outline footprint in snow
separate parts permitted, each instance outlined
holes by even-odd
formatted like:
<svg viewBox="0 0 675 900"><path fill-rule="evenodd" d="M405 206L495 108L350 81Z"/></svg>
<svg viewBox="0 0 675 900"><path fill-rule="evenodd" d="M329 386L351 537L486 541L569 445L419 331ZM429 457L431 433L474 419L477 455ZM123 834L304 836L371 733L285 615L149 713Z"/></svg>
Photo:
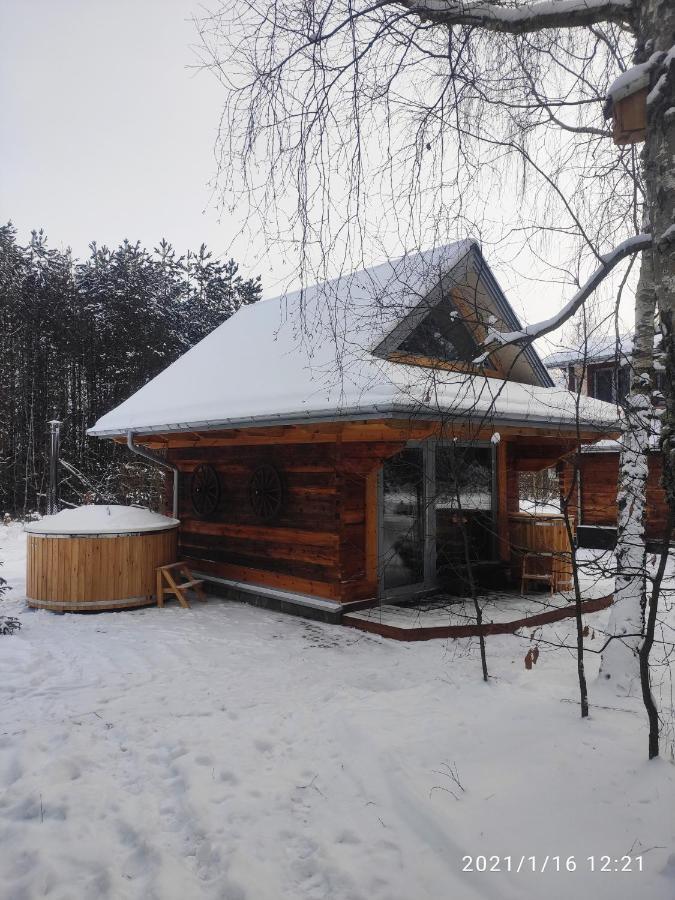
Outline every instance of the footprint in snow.
<svg viewBox="0 0 675 900"><path fill-rule="evenodd" d="M254 741L254 745L259 752L266 755L270 755L273 749L273 745L268 741L259 739Z"/></svg>
<svg viewBox="0 0 675 900"><path fill-rule="evenodd" d="M361 843L361 839L352 831L348 829L345 829L338 834L336 838L336 843L348 845L357 845Z"/></svg>
<svg viewBox="0 0 675 900"><path fill-rule="evenodd" d="M232 772L224 770L221 770L219 774L219 779L220 781L228 784L235 785L239 784L239 780L236 775Z"/></svg>
<svg viewBox="0 0 675 900"><path fill-rule="evenodd" d="M200 755L195 757L195 763L202 766L209 766L213 764L213 759L208 755Z"/></svg>

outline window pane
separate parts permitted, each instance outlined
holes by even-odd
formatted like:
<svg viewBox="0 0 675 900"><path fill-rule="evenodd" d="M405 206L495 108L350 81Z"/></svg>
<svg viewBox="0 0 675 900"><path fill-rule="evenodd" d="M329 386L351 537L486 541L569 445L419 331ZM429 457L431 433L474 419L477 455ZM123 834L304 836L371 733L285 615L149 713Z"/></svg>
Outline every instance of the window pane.
<svg viewBox="0 0 675 900"><path fill-rule="evenodd" d="M411 448L403 451L385 462L383 468L383 524L382 547L385 588L393 588L420 583L424 580L424 525L423 454L421 449Z"/></svg>
<svg viewBox="0 0 675 900"><path fill-rule="evenodd" d="M595 370L593 378L593 385L594 387L593 396L598 399L611 402L614 398L613 385L613 380L614 372L612 367L608 367Z"/></svg>
<svg viewBox="0 0 675 900"><path fill-rule="evenodd" d="M621 402L625 400L629 392L630 384L630 366L624 365L619 369L618 390L618 400Z"/></svg>
<svg viewBox="0 0 675 900"><path fill-rule="evenodd" d="M490 448L465 447L448 445L436 447L436 490L435 495L437 576L448 577L462 569L467 564L467 550L470 561L487 561L494 557L493 523L492 452Z"/></svg>
<svg viewBox="0 0 675 900"><path fill-rule="evenodd" d="M478 347L473 337L450 302L446 299L432 309L415 329L399 346L400 351L412 355L454 362L470 362L479 355Z"/></svg>

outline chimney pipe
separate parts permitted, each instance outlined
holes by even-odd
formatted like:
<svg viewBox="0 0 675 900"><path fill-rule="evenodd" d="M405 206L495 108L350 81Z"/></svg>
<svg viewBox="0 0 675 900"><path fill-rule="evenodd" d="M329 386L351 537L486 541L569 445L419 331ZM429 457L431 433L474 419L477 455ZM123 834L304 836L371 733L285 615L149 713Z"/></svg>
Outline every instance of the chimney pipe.
<svg viewBox="0 0 675 900"><path fill-rule="evenodd" d="M62 422L55 419L49 421L48 442L49 484L47 498L47 515L58 513L59 499L59 466L60 444L60 430Z"/></svg>

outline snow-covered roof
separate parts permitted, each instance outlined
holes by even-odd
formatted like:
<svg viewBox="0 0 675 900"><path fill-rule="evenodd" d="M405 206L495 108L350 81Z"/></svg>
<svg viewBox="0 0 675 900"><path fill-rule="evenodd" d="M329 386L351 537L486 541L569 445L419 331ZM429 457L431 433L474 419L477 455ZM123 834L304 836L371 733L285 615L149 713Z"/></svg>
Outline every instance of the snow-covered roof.
<svg viewBox="0 0 675 900"><path fill-rule="evenodd" d="M633 334L621 334L617 340L616 334L598 333L589 334L579 347L562 349L545 357L543 361L547 369L559 368L576 363L589 363L612 362L617 360L622 364L631 360L633 348ZM659 355L662 349L662 334L655 329L654 338L655 367L660 369Z"/></svg>
<svg viewBox="0 0 675 900"><path fill-rule="evenodd" d="M617 452L621 451L623 444L623 436L616 439L605 439L597 441L582 448L582 452L587 453L598 453ZM650 418L647 436L648 449L653 452L659 452L661 440L661 416L657 410L655 414Z"/></svg>
<svg viewBox="0 0 675 900"><path fill-rule="evenodd" d="M508 381L404 364L375 355L385 338L417 311L433 291L466 288L494 311L497 324L509 329L521 327L474 241L462 241L433 250L414 254L290 294L244 307L122 404L99 419L89 433L102 436L274 424L331 419L419 415L481 418L545 424L575 422L575 396L554 386L534 349L504 348L497 352L515 380ZM582 424L612 426L616 419L615 406L582 397L580 411Z"/></svg>
<svg viewBox="0 0 675 900"><path fill-rule="evenodd" d="M633 341L632 335L624 334L620 336L618 342L615 334L599 334L595 333L588 336L586 340L578 347L563 349L545 357L543 361L547 368L557 368L584 361L593 363L613 360L618 357L625 360L630 358Z"/></svg>
<svg viewBox="0 0 675 900"><path fill-rule="evenodd" d="M158 514L146 508L117 505L99 505L91 504L75 508L62 510L25 525L25 531L36 534L74 535L113 534L122 534L157 531L175 527L180 524L178 520Z"/></svg>

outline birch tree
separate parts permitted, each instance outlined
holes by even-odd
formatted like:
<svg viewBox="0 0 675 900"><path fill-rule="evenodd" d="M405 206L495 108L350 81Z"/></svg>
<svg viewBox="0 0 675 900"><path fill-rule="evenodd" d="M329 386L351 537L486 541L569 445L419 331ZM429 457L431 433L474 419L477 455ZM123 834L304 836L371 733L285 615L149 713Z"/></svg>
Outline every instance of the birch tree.
<svg viewBox="0 0 675 900"><path fill-rule="evenodd" d="M668 498L675 509L675 456L672 342L675 273L675 5L669 0L563 0L484 2L465 0L270 0L260 3L225 1L198 21L204 62L224 84L225 102L220 134L222 190L236 206L243 194L269 241L290 237L290 247L299 247L299 274L308 272L315 247L320 247L318 268L338 256L353 263L361 248L398 238L402 244L425 243L431 223L436 234L484 233L489 208L494 253L505 244L529 248L529 260L546 259L550 280L572 284L570 300L545 320L513 334L489 333L486 349L509 342L524 345L563 326L626 258L639 259L632 382L625 419L620 473L616 592L610 628L614 635L603 660L602 675L624 689L638 676L638 653L643 639L646 602L644 504L651 403L655 314L663 330L670 374L661 434ZM635 147L616 148L602 110L618 75L625 82L646 73L649 89L646 141L640 157ZM495 201L502 196L514 197L497 241ZM311 272L321 278L336 272Z"/></svg>

